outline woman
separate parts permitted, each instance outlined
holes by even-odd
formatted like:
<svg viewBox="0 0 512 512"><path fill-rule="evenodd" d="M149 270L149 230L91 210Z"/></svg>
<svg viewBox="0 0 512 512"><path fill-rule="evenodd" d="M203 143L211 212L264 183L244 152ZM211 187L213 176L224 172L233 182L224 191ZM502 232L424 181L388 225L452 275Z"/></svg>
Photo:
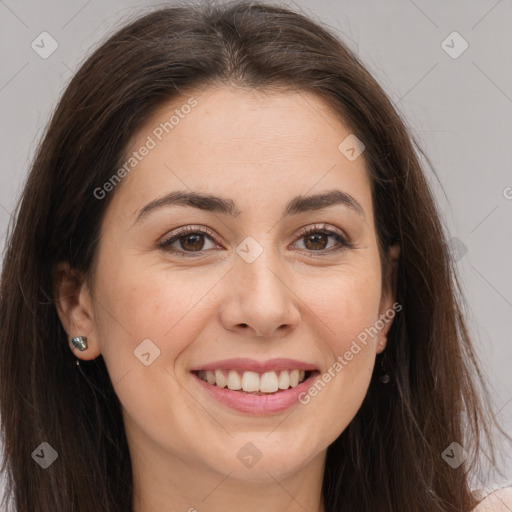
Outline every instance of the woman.
<svg viewBox="0 0 512 512"><path fill-rule="evenodd" d="M490 504L472 492L470 482L482 440L490 435L493 418L478 394L485 391L459 304L440 219L407 130L386 96L355 56L329 32L304 16L284 8L252 2L212 6L173 6L152 12L119 30L84 63L63 94L33 163L4 259L0 304L1 416L10 489L16 511L228 511L232 510L319 511L467 511Z"/></svg>

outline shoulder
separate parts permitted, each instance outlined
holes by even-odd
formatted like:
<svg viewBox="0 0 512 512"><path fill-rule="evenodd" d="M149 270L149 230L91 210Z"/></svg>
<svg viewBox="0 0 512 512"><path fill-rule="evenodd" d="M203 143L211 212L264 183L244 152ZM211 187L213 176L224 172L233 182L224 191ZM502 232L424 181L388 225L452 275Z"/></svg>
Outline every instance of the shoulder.
<svg viewBox="0 0 512 512"><path fill-rule="evenodd" d="M512 487L504 487L506 488L499 489L491 493L482 500L472 512L508 512L512 511Z"/></svg>

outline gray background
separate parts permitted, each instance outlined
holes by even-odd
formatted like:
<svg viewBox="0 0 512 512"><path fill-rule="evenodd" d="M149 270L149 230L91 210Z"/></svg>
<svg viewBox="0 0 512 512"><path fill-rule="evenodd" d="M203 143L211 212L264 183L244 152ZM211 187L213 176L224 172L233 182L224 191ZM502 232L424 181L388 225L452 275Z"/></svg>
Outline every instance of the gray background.
<svg viewBox="0 0 512 512"><path fill-rule="evenodd" d="M452 241L468 305L468 319L484 370L489 378L499 416L508 431L512 431L512 338L512 228L512 77L511 60L512 38L512 0L506 0L414 0L368 1L303 0L291 3L334 28L357 53L388 93L431 160L441 183L427 167L426 173L433 187ZM0 103L2 115L0 138L2 142L0 184L0 251L4 246L5 232L38 140L62 90L92 47L134 13L143 12L163 2L140 1L54 0L45 3L34 0L0 0ZM44 60L30 46L44 30L58 42L58 49ZM458 58L452 58L444 49L454 52L462 48L461 41L452 36L442 43L455 30L470 44ZM510 471L500 485L512 479Z"/></svg>

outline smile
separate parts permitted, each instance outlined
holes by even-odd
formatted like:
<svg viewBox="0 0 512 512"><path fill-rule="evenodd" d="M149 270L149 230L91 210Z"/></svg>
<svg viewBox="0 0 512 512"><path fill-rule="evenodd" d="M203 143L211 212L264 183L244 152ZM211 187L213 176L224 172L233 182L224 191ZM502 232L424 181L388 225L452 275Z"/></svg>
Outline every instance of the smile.
<svg viewBox="0 0 512 512"><path fill-rule="evenodd" d="M219 405L244 413L261 414L276 413L300 404L298 397L310 387L315 379L320 375L320 371L313 365L290 359L274 359L263 363L252 359L238 358L206 364L195 368L190 371L201 390L209 399L213 398Z"/></svg>
<svg viewBox="0 0 512 512"><path fill-rule="evenodd" d="M309 376L311 372L297 369L289 370L271 371L263 373L259 373L252 371L246 371L242 372L234 370L226 370L218 369L213 371L210 370L206 371L202 370L197 372L197 376L201 379L210 384L222 388L227 388L233 391L242 391L248 393L263 394L274 393L290 388L295 388Z"/></svg>

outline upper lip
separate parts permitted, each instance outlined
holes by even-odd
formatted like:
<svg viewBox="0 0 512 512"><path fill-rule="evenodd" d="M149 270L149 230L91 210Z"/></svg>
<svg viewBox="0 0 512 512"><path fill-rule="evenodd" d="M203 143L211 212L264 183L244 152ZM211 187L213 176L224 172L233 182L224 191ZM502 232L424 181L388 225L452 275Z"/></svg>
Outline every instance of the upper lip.
<svg viewBox="0 0 512 512"><path fill-rule="evenodd" d="M307 371L312 371L317 370L316 366L309 363L287 358L276 358L265 361L259 361L248 358L232 358L199 365L191 369L191 372L203 370L214 370L221 369L226 370L249 371L260 373L276 370L290 370L297 369Z"/></svg>

